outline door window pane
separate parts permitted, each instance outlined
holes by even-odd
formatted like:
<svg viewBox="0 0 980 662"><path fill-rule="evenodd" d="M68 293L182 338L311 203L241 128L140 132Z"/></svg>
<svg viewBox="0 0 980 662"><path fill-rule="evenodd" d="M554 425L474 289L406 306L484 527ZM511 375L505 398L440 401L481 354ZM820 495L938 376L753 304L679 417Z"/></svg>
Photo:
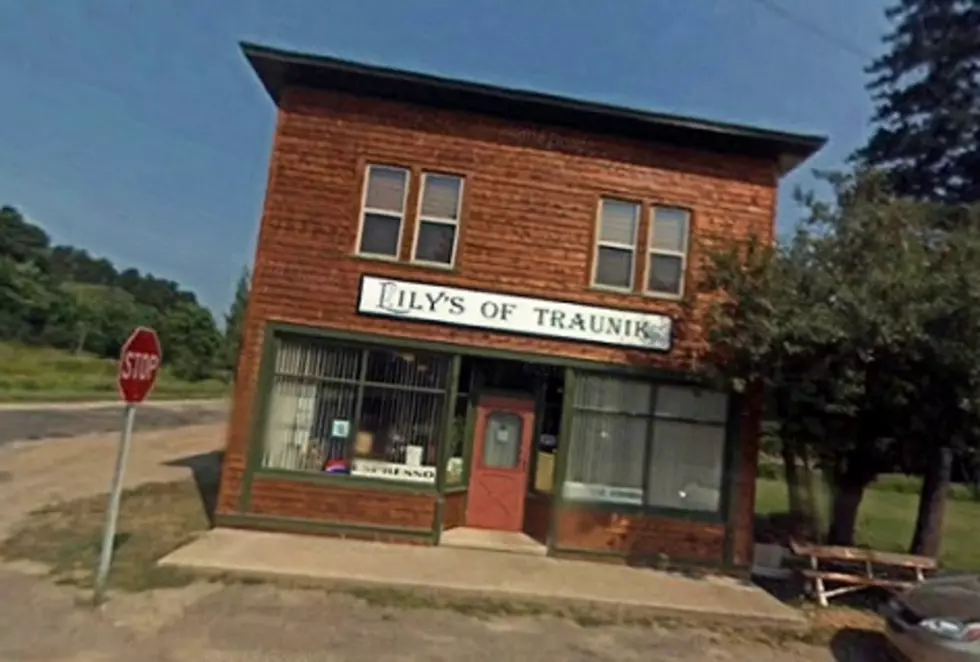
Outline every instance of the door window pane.
<svg viewBox="0 0 980 662"><path fill-rule="evenodd" d="M483 444L483 468L501 468L512 469L518 467L522 442L523 422L519 415L503 412L494 412L487 415Z"/></svg>

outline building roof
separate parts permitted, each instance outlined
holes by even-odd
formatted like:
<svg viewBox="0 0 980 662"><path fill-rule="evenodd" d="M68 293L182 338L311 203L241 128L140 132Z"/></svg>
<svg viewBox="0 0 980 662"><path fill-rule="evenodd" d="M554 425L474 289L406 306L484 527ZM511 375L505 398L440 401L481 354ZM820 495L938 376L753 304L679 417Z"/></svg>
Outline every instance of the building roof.
<svg viewBox="0 0 980 662"><path fill-rule="evenodd" d="M294 52L243 42L241 46L246 58L277 106L283 89L291 85L340 91L360 95L401 101L452 110L474 112L506 119L576 129L584 131L725 153L769 157L777 160L784 175L821 148L827 140L822 136L797 134L627 108L529 91L505 88L343 60L331 57Z"/></svg>

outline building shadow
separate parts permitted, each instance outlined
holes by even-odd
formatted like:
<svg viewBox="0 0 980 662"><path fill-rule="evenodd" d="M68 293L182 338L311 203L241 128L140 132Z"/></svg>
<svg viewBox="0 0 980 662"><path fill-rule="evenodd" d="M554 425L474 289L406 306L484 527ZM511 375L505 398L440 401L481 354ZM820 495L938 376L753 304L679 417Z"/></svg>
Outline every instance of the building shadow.
<svg viewBox="0 0 980 662"><path fill-rule="evenodd" d="M180 467L190 469L210 526L215 527L215 513L217 502L224 451L210 451L181 458L165 463L168 466Z"/></svg>

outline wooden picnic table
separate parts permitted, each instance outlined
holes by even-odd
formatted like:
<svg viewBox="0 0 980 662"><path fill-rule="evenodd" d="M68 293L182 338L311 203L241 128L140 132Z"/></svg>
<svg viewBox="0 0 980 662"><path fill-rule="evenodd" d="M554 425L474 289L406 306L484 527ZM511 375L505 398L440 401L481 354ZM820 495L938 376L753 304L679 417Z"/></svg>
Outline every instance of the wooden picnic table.
<svg viewBox="0 0 980 662"><path fill-rule="evenodd" d="M937 565L936 559L929 557L831 545L816 545L791 541L790 548L793 554L808 561L808 567L801 570L801 574L805 578L808 591L812 593L821 606L827 607L830 599L844 594L871 588L881 588L892 591L905 589L925 580L926 572L936 571ZM827 582L842 585L831 589L826 588Z"/></svg>

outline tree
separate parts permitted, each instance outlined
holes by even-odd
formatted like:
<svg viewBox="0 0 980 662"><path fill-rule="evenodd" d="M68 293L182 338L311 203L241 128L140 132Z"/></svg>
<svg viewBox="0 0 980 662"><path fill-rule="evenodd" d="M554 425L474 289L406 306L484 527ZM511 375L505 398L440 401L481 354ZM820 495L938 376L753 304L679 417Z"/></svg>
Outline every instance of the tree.
<svg viewBox="0 0 980 662"><path fill-rule="evenodd" d="M888 173L893 191L919 200L940 201L956 204L980 201L980 82L980 0L901 0L885 13L892 24L892 31L883 38L889 50L870 64L866 71L872 78L868 87L877 105L873 120L875 130L868 143L854 155L862 166L880 168Z"/></svg>
<svg viewBox="0 0 980 662"><path fill-rule="evenodd" d="M161 317L158 330L164 349L164 362L172 367L174 374L181 379L196 381L210 377L217 364L222 346L222 338L209 311L201 306L185 302L180 302L167 311L166 315Z"/></svg>
<svg viewBox="0 0 980 662"><path fill-rule="evenodd" d="M813 453L831 488L831 520L825 537L834 544L853 545L857 514L866 488L881 472L893 470L903 457L935 446L947 448L966 441L973 420L980 350L980 300L972 308L973 276L968 266L979 243L972 225L955 234L935 233L937 207L893 197L883 176L865 173L826 177L835 192L833 204L821 202L811 195L801 198L810 212L792 242L768 250L755 247L746 254L735 252L716 257L702 288L711 297L704 325L714 350L710 366L718 378L764 387L774 407L784 444L789 444L787 479L800 452ZM800 509L804 493L791 487L791 499Z"/></svg>
<svg viewBox="0 0 980 662"><path fill-rule="evenodd" d="M225 336L224 341L225 349L224 364L225 368L235 375L240 351L246 310L250 292L250 271L246 266L242 271L236 285L235 295L228 312L225 316Z"/></svg>

